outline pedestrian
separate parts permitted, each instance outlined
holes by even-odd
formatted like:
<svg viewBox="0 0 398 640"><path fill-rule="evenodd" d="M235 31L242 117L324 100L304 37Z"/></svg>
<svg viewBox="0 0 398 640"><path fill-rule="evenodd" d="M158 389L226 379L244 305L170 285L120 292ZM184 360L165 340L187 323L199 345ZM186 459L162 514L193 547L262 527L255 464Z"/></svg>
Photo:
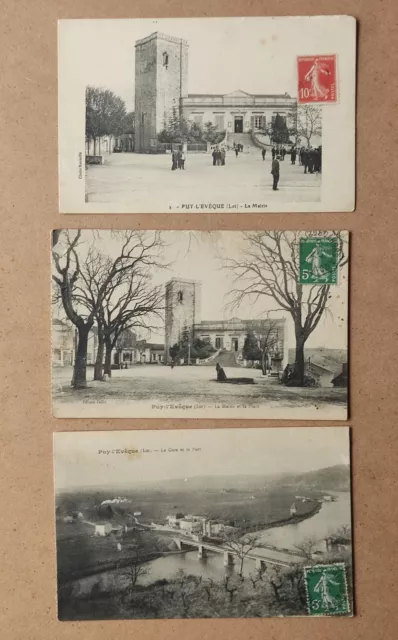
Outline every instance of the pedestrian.
<svg viewBox="0 0 398 640"><path fill-rule="evenodd" d="M173 171L177 169L178 165L178 152L173 149L172 152L172 166L171 168Z"/></svg>
<svg viewBox="0 0 398 640"><path fill-rule="evenodd" d="M221 156L221 165L224 166L225 166L226 154L226 153L224 146L221 150L220 154Z"/></svg>
<svg viewBox="0 0 398 640"><path fill-rule="evenodd" d="M295 165L297 152L295 148L293 147L291 151L291 164L294 165Z"/></svg>
<svg viewBox="0 0 398 640"><path fill-rule="evenodd" d="M179 168L183 170L185 170L185 158L186 160L185 154L183 150L180 151L179 161L180 165Z"/></svg>
<svg viewBox="0 0 398 640"><path fill-rule="evenodd" d="M314 167L315 161L314 150L315 149L311 148L308 153L308 170L310 174L313 174L314 172Z"/></svg>
<svg viewBox="0 0 398 640"><path fill-rule="evenodd" d="M219 363L217 363L216 366L217 381L222 382L226 381L227 379L227 377L225 373L223 368L221 367Z"/></svg>
<svg viewBox="0 0 398 640"><path fill-rule="evenodd" d="M263 161L265 160L266 150L264 147L262 150L262 157Z"/></svg>
<svg viewBox="0 0 398 640"><path fill-rule="evenodd" d="M272 162L271 174L273 175L273 190L278 190L278 186L280 174L280 156L278 155Z"/></svg>
<svg viewBox="0 0 398 640"><path fill-rule="evenodd" d="M307 174L308 164L308 150L304 149L302 155L302 164L304 167L304 174Z"/></svg>
<svg viewBox="0 0 398 640"><path fill-rule="evenodd" d="M213 166L216 166L217 154L216 149L214 146L212 154L213 160Z"/></svg>
<svg viewBox="0 0 398 640"><path fill-rule="evenodd" d="M235 149L236 158L238 158L239 150L238 146L236 146Z"/></svg>
<svg viewBox="0 0 398 640"><path fill-rule="evenodd" d="M299 162L300 166L303 166L303 160L304 148L302 147L300 148L299 157Z"/></svg>

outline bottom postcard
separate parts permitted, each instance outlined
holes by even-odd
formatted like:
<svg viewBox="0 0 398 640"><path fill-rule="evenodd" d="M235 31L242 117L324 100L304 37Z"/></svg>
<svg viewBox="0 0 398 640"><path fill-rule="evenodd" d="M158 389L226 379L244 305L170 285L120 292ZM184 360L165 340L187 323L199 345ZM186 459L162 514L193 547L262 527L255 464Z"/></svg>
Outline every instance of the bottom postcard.
<svg viewBox="0 0 398 640"><path fill-rule="evenodd" d="M347 427L280 428L208 429L58 433L54 435L58 610L59 620L211 618L238 618L296 616L351 616L353 611L350 469L350 435Z"/></svg>

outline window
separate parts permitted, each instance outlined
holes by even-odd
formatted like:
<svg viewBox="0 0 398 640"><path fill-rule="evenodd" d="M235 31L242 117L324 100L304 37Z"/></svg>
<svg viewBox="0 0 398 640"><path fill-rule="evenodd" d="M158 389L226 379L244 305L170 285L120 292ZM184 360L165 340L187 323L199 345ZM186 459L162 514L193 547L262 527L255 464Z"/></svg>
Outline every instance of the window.
<svg viewBox="0 0 398 640"><path fill-rule="evenodd" d="M181 303L183 302L183 293L184 292L180 291L178 293L178 302Z"/></svg>
<svg viewBox="0 0 398 640"><path fill-rule="evenodd" d="M219 131L223 131L224 129L224 115L222 114L215 114L215 125Z"/></svg>
<svg viewBox="0 0 398 640"><path fill-rule="evenodd" d="M265 116L261 115L262 116L255 116L254 119L254 127L257 129L261 129L265 128L266 121Z"/></svg>
<svg viewBox="0 0 398 640"><path fill-rule="evenodd" d="M164 52L163 55L163 65L167 70L169 62L169 57L167 52Z"/></svg>

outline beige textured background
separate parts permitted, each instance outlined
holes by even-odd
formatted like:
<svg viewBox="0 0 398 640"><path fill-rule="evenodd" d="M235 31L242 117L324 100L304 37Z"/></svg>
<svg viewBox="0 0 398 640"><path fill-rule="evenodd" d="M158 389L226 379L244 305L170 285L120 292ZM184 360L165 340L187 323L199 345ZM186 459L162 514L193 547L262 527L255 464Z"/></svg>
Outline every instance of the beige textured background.
<svg viewBox="0 0 398 640"><path fill-rule="evenodd" d="M0 500L0 636L2 640L122 640L133 637L138 639L243 640L392 640L398 637L395 586L398 570L396 547L397 505L394 448L396 454L398 403L396 393L397 334L396 255L398 226L397 197L397 52L398 2L394 0L252 0L246 3L223 0L168 0L107 1L3 0L0 4L1 15L0 134L1 189L0 206L0 275L1 333ZM351 421L352 427L356 578L356 618L350 619L187 620L60 623L56 619L52 465L52 432L56 430L197 427L199 421L53 420L50 408L49 230L63 225L71 227L214 228L347 228L352 231L351 330ZM349 214L277 214L185 215L63 216L57 215L57 96L56 19L64 17L134 17L320 14L347 13L359 18L357 181L357 212ZM206 421L199 424L207 427L246 426L240 421ZM252 426L270 426L266 421L255 421Z"/></svg>

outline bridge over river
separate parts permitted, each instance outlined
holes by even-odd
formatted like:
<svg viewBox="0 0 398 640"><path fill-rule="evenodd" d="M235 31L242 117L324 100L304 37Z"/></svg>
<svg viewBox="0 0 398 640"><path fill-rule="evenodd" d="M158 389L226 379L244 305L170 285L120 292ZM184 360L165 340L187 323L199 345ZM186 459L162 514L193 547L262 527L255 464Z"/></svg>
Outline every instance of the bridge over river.
<svg viewBox="0 0 398 640"><path fill-rule="evenodd" d="M302 564L306 561L303 556L265 547L261 547L250 549L248 544L247 548L243 547L241 555L245 554L244 557L255 561L257 569L264 570L268 564L281 567L289 567L295 564ZM188 550L196 547L198 551L198 560L206 556L208 552L212 552L224 555L224 566L228 566L234 564L235 557L239 554L230 547L223 544L218 545L213 543L198 541L186 537L178 536L174 540L179 550Z"/></svg>

